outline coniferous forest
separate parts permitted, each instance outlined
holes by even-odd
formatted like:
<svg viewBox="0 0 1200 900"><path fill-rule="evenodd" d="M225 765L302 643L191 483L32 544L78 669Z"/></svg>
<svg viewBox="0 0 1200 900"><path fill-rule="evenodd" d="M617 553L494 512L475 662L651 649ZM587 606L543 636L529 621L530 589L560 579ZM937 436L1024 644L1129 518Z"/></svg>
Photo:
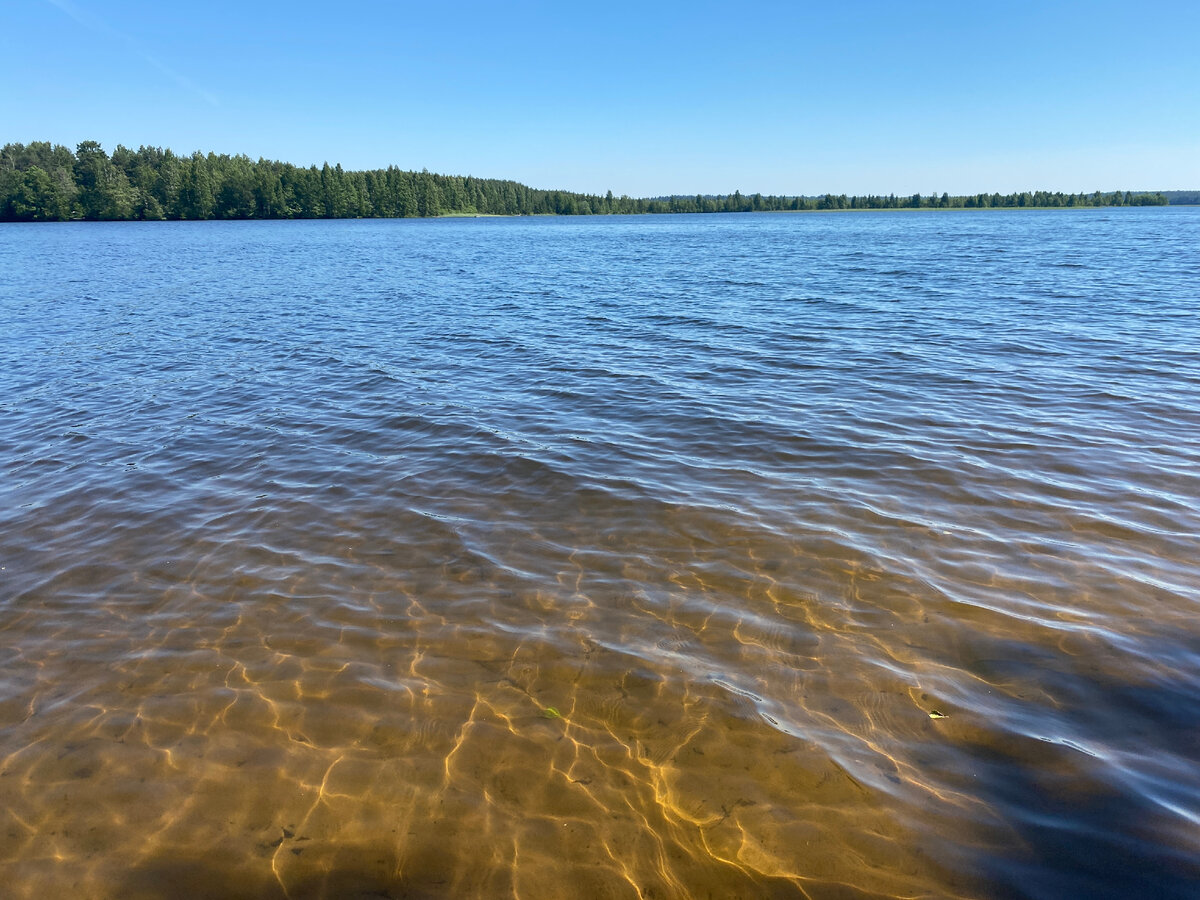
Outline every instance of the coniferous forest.
<svg viewBox="0 0 1200 900"><path fill-rule="evenodd" d="M302 168L287 163L214 153L179 156L169 150L144 146L135 151L118 145L110 156L96 141L84 141L74 150L47 142L9 143L0 150L0 221L430 217L442 215L561 215L783 211L842 209L1079 207L1169 204L1164 193L1096 192L1087 195L1039 191L1013 194L870 196L825 195L816 197L730 194L636 198L535 189L513 181L406 171L393 167L364 171L345 171L340 165Z"/></svg>

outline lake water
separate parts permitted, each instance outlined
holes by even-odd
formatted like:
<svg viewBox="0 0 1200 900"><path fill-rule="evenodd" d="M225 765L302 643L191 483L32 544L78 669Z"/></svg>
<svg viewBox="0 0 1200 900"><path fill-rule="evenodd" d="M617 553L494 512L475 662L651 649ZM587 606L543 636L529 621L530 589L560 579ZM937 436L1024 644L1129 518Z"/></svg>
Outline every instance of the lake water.
<svg viewBox="0 0 1200 900"><path fill-rule="evenodd" d="M13 898L588 898L1195 897L1200 871L1200 208L549 219L10 225L0 229L0 875Z"/></svg>

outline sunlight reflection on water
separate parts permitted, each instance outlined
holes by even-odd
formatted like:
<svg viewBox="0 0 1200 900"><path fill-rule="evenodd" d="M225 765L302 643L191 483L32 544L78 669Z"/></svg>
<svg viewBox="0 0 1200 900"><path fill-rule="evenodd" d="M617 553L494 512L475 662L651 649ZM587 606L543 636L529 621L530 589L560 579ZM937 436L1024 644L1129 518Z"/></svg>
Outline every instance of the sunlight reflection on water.
<svg viewBox="0 0 1200 900"><path fill-rule="evenodd" d="M1200 870L1198 554L1200 367L1194 293L1196 210L1110 211L504 220L6 226L0 234L0 329L3 339L0 648L0 868L14 896L169 897L598 897L1187 896Z"/></svg>

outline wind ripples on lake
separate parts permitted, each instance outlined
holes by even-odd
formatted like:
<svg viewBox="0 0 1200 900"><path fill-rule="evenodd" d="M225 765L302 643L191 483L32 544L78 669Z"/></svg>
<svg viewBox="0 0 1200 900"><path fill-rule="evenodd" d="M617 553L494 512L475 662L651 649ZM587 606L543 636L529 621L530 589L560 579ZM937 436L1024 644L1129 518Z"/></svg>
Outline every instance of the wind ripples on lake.
<svg viewBox="0 0 1200 900"><path fill-rule="evenodd" d="M0 499L0 872L14 897L682 897L1190 897L1200 876L1200 432L1200 214L1190 208L621 218L6 226L0 232Z"/></svg>

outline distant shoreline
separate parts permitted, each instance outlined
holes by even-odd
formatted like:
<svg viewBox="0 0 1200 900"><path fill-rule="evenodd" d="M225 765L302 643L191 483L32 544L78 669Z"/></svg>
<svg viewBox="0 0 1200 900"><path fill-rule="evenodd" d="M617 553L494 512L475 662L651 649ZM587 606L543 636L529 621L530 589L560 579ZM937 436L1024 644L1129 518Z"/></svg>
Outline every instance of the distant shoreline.
<svg viewBox="0 0 1200 900"><path fill-rule="evenodd" d="M867 208L781 210L769 210L708 213L617 213L582 216L577 214L545 213L498 214L494 213L447 212L425 217L367 216L264 218L257 217L190 219L85 219L81 218L52 220L14 219L0 218L0 225L33 224L43 225L136 223L141 224L232 223L367 221L424 221L478 219L518 219L639 217L652 218L672 215L704 218L712 215L773 216L828 214L855 214L898 213L925 214L977 212L997 213L1012 212L1095 212L1123 208L1115 206L1065 207L1030 206L1026 207L946 208L901 208L889 209ZM1156 204L1154 208L1196 208L1199 204Z"/></svg>
<svg viewBox="0 0 1200 900"><path fill-rule="evenodd" d="M962 195L846 195L796 196L751 194L701 195L637 198L536 189L514 181L401 170L395 166L369 171L345 171L340 165L304 168L275 161L209 153L178 156L168 149L144 146L135 151L118 145L110 157L96 141L83 141L74 150L44 141L0 147L0 221L74 221L430 218L482 216L648 214L956 209L1084 208L1200 204L1200 191L1063 193L1043 191Z"/></svg>

